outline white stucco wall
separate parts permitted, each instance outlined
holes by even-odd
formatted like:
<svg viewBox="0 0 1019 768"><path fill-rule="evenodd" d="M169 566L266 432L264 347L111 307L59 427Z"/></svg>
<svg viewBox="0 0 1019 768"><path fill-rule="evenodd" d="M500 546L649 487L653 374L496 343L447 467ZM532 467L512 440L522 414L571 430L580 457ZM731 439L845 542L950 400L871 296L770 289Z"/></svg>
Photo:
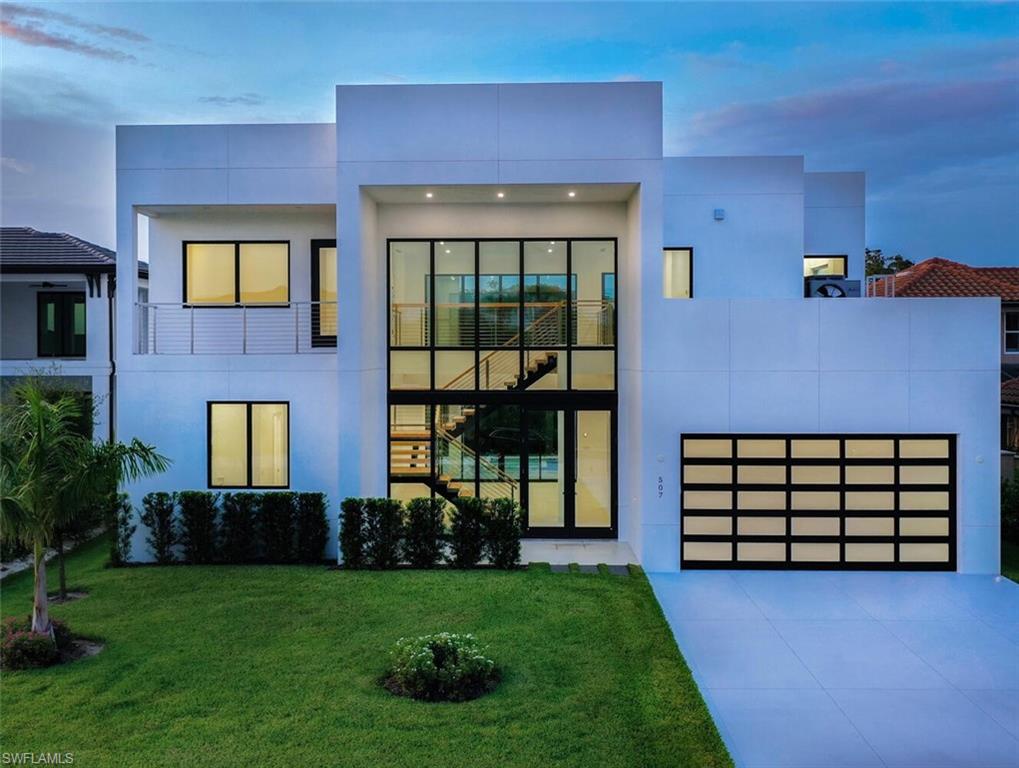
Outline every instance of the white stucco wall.
<svg viewBox="0 0 1019 768"><path fill-rule="evenodd" d="M663 246L668 247L692 247L694 252L693 271L693 295L697 298L750 297L773 298L793 298L803 295L804 179L802 157L671 157L664 160ZM724 220L715 220L715 209L724 210ZM661 296L660 275L654 296Z"/></svg>
<svg viewBox="0 0 1019 768"><path fill-rule="evenodd" d="M804 245L804 254L829 255L846 255L848 259L848 278L856 280L864 280L865 220L865 174L861 172L810 172L805 174Z"/></svg>
<svg viewBox="0 0 1019 768"><path fill-rule="evenodd" d="M997 299L801 299L797 300L673 300L663 312L673 333L646 335L647 366L643 381L644 408L658 416L642 437L645 446L642 562L648 570L676 570L679 566L680 515L679 436L689 432L946 432L958 434L958 569L966 573L997 573L999 569L999 453L997 324ZM665 480L662 498L649 494L660 474Z"/></svg>

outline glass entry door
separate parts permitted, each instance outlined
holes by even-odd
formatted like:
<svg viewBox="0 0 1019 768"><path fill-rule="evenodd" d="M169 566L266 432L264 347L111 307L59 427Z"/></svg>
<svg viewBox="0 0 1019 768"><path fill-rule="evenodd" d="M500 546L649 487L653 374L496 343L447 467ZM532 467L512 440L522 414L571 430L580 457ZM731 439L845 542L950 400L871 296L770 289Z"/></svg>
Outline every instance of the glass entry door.
<svg viewBox="0 0 1019 768"><path fill-rule="evenodd" d="M531 537L593 537L616 535L613 515L614 471L613 450L614 418L611 410L552 410L527 408L524 438L526 476L522 495L524 507L527 512L526 531Z"/></svg>

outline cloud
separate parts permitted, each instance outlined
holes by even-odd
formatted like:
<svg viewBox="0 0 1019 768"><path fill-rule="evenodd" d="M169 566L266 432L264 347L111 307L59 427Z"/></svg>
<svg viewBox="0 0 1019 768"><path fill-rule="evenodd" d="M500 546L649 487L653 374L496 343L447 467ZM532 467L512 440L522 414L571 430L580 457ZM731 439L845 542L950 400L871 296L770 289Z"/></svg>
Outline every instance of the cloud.
<svg viewBox="0 0 1019 768"><path fill-rule="evenodd" d="M248 106L254 106L264 104L264 98L256 93L249 92L231 96L220 95L202 96L198 98L199 102L221 106L243 105Z"/></svg>
<svg viewBox="0 0 1019 768"><path fill-rule="evenodd" d="M840 168L865 168L882 184L898 177L1008 155L1019 151L1019 113L1016 109L1016 77L945 81L905 80L836 87L772 100L734 104L693 116L679 137L682 152L698 154L723 153L804 154L812 160Z"/></svg>
<svg viewBox="0 0 1019 768"><path fill-rule="evenodd" d="M20 25L4 20L0 20L0 36L16 40L26 45L57 49L79 54L94 58L120 62L135 62L137 58L130 54L111 48L103 48L79 41L73 38L47 32L33 24Z"/></svg>
<svg viewBox="0 0 1019 768"><path fill-rule="evenodd" d="M32 169L32 164L17 160L16 158L4 156L0 156L0 169L1 169L24 175L31 173Z"/></svg>
<svg viewBox="0 0 1019 768"><path fill-rule="evenodd" d="M40 21L52 21L73 28L92 33L136 43L145 43L150 42L149 38L143 34L123 27L111 26L88 22L72 15L43 8L12 3L3 3L2 10L4 15L9 18L18 19L32 19Z"/></svg>
<svg viewBox="0 0 1019 768"><path fill-rule="evenodd" d="M642 77L640 75L632 73L622 73L612 78L612 82L638 82L642 80Z"/></svg>
<svg viewBox="0 0 1019 768"><path fill-rule="evenodd" d="M83 40L65 31L68 29L95 37L110 38L118 41L137 44L149 42L149 38L142 34L126 28L92 23L72 15L44 8L17 4L2 4L0 8L0 36L31 46L61 50L91 58L123 63L138 61L134 55L94 40ZM62 30L53 29L53 25L66 29Z"/></svg>

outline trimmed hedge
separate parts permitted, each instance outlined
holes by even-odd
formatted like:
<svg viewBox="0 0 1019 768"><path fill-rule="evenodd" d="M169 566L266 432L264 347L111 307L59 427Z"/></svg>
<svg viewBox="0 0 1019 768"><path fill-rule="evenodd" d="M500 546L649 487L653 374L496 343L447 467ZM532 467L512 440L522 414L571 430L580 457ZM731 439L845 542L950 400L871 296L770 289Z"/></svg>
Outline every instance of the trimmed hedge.
<svg viewBox="0 0 1019 768"><path fill-rule="evenodd" d="M175 494L163 492L154 492L146 495L143 499L143 510L140 516L141 523L150 529L146 541L156 563L163 565L175 562L174 548L178 540L175 506L176 500Z"/></svg>
<svg viewBox="0 0 1019 768"><path fill-rule="evenodd" d="M487 513L484 517L485 544L489 561L497 568L506 569L516 568L520 563L523 517L520 505L508 498L491 499L487 504Z"/></svg>
<svg viewBox="0 0 1019 768"><path fill-rule="evenodd" d="M298 562L314 562L321 559L328 541L329 527L326 515L326 496L322 493L301 492L296 495L296 540L295 555Z"/></svg>
<svg viewBox="0 0 1019 768"><path fill-rule="evenodd" d="M222 499L222 511L220 519L220 538L221 542L220 557L223 562L236 564L255 562L260 555L260 544L257 531L257 524L262 494L248 492L224 493Z"/></svg>
<svg viewBox="0 0 1019 768"><path fill-rule="evenodd" d="M322 563L328 538L327 498L321 493L272 492L262 493L245 492L220 494L204 491L183 491L176 494L162 492L150 493L144 497L141 522L150 530L146 539L156 563L165 564L179 561L188 564L225 563Z"/></svg>
<svg viewBox="0 0 1019 768"><path fill-rule="evenodd" d="M464 496L455 501L451 514L447 512L449 505L443 499L422 497L410 500L405 510L399 501L385 498L346 498L341 505L342 517L339 540L343 565L348 569L370 568L379 569L395 568L402 562L416 568L434 568L443 558L455 568L474 568L486 557L496 568L509 569L518 567L520 559L520 541L523 529L523 514L519 504L510 499L482 500ZM445 525L448 514L449 526Z"/></svg>
<svg viewBox="0 0 1019 768"><path fill-rule="evenodd" d="M368 498L365 504L365 529L366 545L365 549L366 561L369 566L378 569L392 569L399 563L404 530L403 509L398 500L383 498Z"/></svg>
<svg viewBox="0 0 1019 768"><path fill-rule="evenodd" d="M348 568L357 569L365 566L365 499L354 497L350 497L343 500L341 504L341 516L339 536L339 545L342 562Z"/></svg>
<svg viewBox="0 0 1019 768"><path fill-rule="evenodd" d="M408 504L406 510L406 524L403 553L404 560L414 568L431 568L437 565L443 557L446 535L444 522L445 518L445 502L440 498L414 498Z"/></svg>
<svg viewBox="0 0 1019 768"><path fill-rule="evenodd" d="M295 527L295 495L290 492L266 492L261 499L261 524L260 528L265 560L271 563L286 563L294 561Z"/></svg>
<svg viewBox="0 0 1019 768"><path fill-rule="evenodd" d="M218 508L219 494L206 491L182 491L176 495L180 512L180 541L183 551L183 561L193 564L208 564L217 561Z"/></svg>
<svg viewBox="0 0 1019 768"><path fill-rule="evenodd" d="M456 568L472 568L478 565L485 552L484 520L486 512L486 506L483 500L473 497L459 497L454 503L454 509L450 518L450 545L446 560Z"/></svg>

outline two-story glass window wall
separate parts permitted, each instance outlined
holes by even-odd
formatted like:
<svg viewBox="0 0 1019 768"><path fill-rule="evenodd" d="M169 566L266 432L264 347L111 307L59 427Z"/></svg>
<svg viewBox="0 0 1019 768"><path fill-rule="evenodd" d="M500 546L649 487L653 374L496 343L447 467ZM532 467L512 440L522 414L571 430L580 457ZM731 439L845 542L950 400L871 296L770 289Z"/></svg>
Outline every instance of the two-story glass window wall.
<svg viewBox="0 0 1019 768"><path fill-rule="evenodd" d="M557 536L615 536L616 309L616 240L604 239L467 240L402 240L389 242L389 312L390 493L396 498L437 495L451 501L463 495L513 498L527 509L529 534Z"/></svg>

